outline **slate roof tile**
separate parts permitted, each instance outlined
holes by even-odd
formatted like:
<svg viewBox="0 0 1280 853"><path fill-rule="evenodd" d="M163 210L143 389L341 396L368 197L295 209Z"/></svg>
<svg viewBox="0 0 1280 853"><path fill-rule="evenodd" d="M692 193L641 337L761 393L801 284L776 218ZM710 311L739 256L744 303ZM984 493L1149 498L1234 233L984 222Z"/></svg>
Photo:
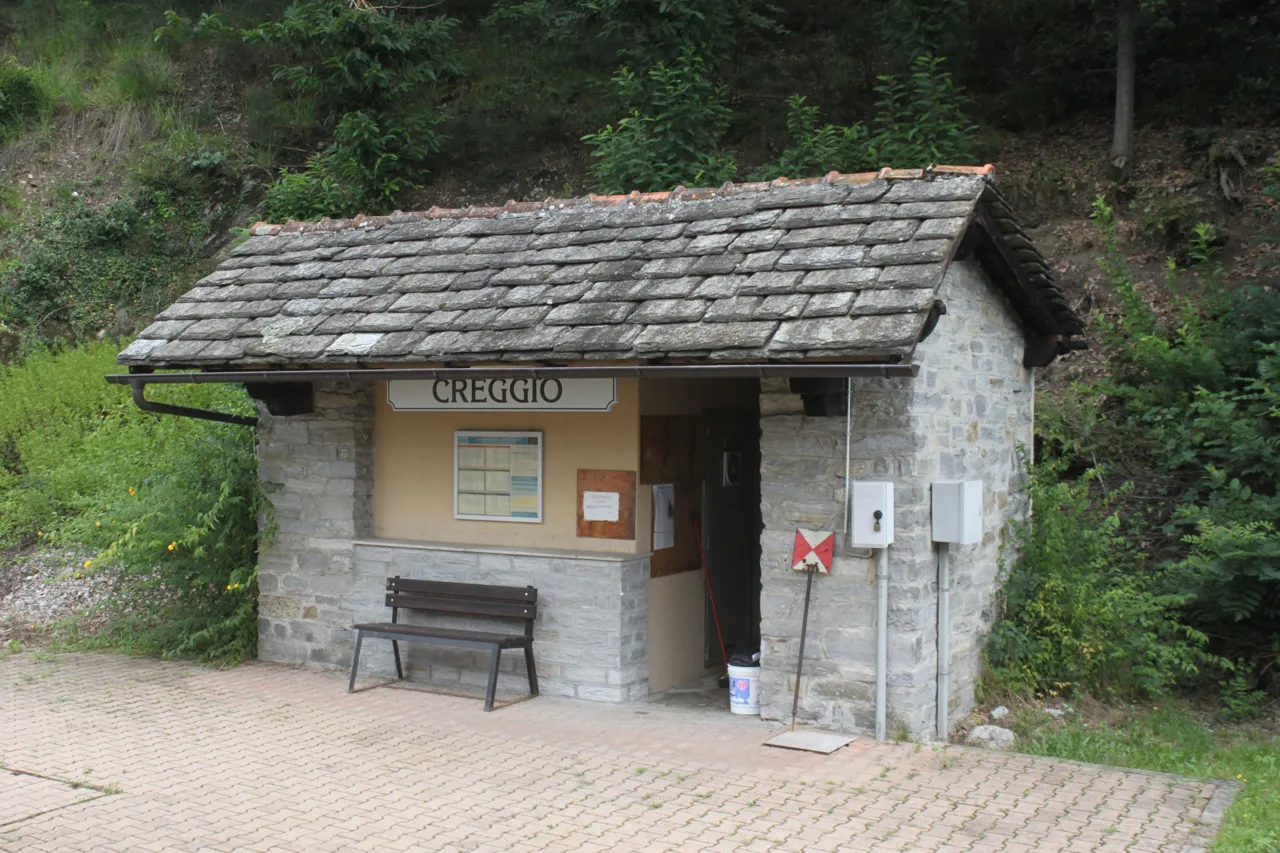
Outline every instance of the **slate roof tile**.
<svg viewBox="0 0 1280 853"><path fill-rule="evenodd" d="M632 344L637 353L680 353L695 350L712 350L726 347L761 346L765 344L778 326L774 321L753 321L751 322L661 324L646 327Z"/></svg>
<svg viewBox="0 0 1280 853"><path fill-rule="evenodd" d="M856 315L885 314L896 314L926 311L930 308L935 300L935 288L923 288L867 290L859 294L851 312Z"/></svg>
<svg viewBox="0 0 1280 853"><path fill-rule="evenodd" d="M548 313L544 319L544 323L549 326L565 326L610 324L623 322L635 309L636 302L584 302L568 303L557 306Z"/></svg>
<svg viewBox="0 0 1280 853"><path fill-rule="evenodd" d="M777 270L809 270L852 267L859 265L866 253L865 247L849 245L830 246L795 249L784 252L775 265Z"/></svg>
<svg viewBox="0 0 1280 853"><path fill-rule="evenodd" d="M831 292L856 293L861 290L876 286L881 273L881 269L874 267L821 270L807 272L796 289L802 292L816 293Z"/></svg>
<svg viewBox="0 0 1280 853"><path fill-rule="evenodd" d="M823 292L813 294L804 308L802 313L803 317L817 317L844 316L849 314L855 301L860 294L847 291L839 292Z"/></svg>
<svg viewBox="0 0 1280 853"><path fill-rule="evenodd" d="M763 320L780 319L793 319L801 315L810 298L809 294L795 293L793 294L776 294L764 297L753 315L754 319Z"/></svg>
<svg viewBox="0 0 1280 853"><path fill-rule="evenodd" d="M308 225L256 225L224 263L166 310L120 356L121 363L159 367L382 361L531 361L551 359L802 359L907 355L913 349L954 249L981 204L1021 265L1020 279L1069 335L1082 328L1052 281L1051 272L982 170L939 167L936 172L909 170L730 185L721 188L508 205L504 208L414 212Z"/></svg>
<svg viewBox="0 0 1280 853"><path fill-rule="evenodd" d="M742 295L766 295L795 292L797 286L803 277L803 272L789 272L779 271L758 273L752 275L739 287L738 292Z"/></svg>
<svg viewBox="0 0 1280 853"><path fill-rule="evenodd" d="M694 299L650 299L639 304L638 308L626 318L628 323L649 324L684 322L694 322L701 319L707 310L707 302Z"/></svg>
<svg viewBox="0 0 1280 853"><path fill-rule="evenodd" d="M235 337L235 333L247 320L239 318L217 318L200 320L188 326L182 333L183 339L198 340L226 340Z"/></svg>
<svg viewBox="0 0 1280 853"><path fill-rule="evenodd" d="M733 241L728 247L728 251L746 253L751 252L766 251L773 248L783 236L789 233L784 229L765 229L763 230L742 232L735 235Z"/></svg>
<svg viewBox="0 0 1280 853"><path fill-rule="evenodd" d="M736 322L750 320L763 298L759 296L735 296L727 298L723 298L712 301L703 318L704 322Z"/></svg>
<svg viewBox="0 0 1280 853"><path fill-rule="evenodd" d="M431 293L444 291L461 276L457 273L419 273L399 277L393 289L398 292L408 292L412 293L425 292Z"/></svg>
<svg viewBox="0 0 1280 853"><path fill-rule="evenodd" d="M697 298L710 298L714 299L729 298L736 296L749 277L745 275L720 275L707 278L691 293Z"/></svg>
<svg viewBox="0 0 1280 853"><path fill-rule="evenodd" d="M952 240L914 240L904 243L882 244L872 247L868 255L869 262L873 264L915 264L945 260L952 244Z"/></svg>
<svg viewBox="0 0 1280 853"><path fill-rule="evenodd" d="M866 226L859 224L803 228L795 229L785 233L776 243L775 247L781 249L838 246L858 242Z"/></svg>

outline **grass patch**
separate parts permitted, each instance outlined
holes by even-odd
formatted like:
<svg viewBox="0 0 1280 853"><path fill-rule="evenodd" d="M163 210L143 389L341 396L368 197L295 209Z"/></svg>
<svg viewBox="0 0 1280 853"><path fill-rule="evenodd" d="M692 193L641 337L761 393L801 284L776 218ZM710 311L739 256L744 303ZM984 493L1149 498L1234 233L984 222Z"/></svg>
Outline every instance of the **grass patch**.
<svg viewBox="0 0 1280 853"><path fill-rule="evenodd" d="M1221 829L1211 849L1212 853L1274 853L1280 849L1280 734L1272 727L1215 727L1187 707L1170 700L1149 708L1112 708L1101 714L1089 713L1067 722L1054 722L1038 711L1017 714L1015 727L1020 735L1020 749L1031 754L1116 766L1174 773L1203 778L1233 780L1242 785L1227 813Z"/></svg>

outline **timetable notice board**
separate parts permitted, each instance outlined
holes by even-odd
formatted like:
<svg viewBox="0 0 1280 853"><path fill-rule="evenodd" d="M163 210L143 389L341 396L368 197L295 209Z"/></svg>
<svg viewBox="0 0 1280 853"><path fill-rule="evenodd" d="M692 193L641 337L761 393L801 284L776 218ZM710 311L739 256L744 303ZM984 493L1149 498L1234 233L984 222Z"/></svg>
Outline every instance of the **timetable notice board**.
<svg viewBox="0 0 1280 853"><path fill-rule="evenodd" d="M542 434L537 432L492 431L458 431L455 435L455 517L460 519L535 522L542 521Z"/></svg>

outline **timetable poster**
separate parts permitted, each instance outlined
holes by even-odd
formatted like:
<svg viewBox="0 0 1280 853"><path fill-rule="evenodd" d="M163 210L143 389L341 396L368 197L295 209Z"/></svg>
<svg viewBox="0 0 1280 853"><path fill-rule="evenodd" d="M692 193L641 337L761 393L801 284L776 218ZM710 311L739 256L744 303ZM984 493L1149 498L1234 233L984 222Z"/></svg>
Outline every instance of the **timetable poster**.
<svg viewBox="0 0 1280 853"><path fill-rule="evenodd" d="M538 432L460 431L456 434L456 492L455 515L459 518L537 522L541 520L542 435Z"/></svg>

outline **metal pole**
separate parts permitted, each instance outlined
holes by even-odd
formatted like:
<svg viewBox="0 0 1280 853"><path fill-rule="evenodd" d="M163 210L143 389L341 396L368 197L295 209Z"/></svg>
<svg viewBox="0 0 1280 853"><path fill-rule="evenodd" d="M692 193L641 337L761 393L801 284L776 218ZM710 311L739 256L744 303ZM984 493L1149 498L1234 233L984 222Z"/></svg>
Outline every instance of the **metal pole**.
<svg viewBox="0 0 1280 853"><path fill-rule="evenodd" d="M878 549L876 580L877 589L876 646L875 736L877 741L884 741L886 737L887 711L887 650L888 628L887 624L888 606L888 571L887 548Z"/></svg>
<svg viewBox="0 0 1280 853"><path fill-rule="evenodd" d="M807 574L806 589L803 610L799 649L794 688L791 727L791 731L795 730L798 702L807 628L807 622L809 610L812 582L816 569L808 569Z"/></svg>
<svg viewBox="0 0 1280 853"><path fill-rule="evenodd" d="M938 570L939 574L938 655L937 738L943 742L947 742L949 737L949 695L951 668L950 633L950 599L951 587L949 563L949 543L939 543Z"/></svg>

